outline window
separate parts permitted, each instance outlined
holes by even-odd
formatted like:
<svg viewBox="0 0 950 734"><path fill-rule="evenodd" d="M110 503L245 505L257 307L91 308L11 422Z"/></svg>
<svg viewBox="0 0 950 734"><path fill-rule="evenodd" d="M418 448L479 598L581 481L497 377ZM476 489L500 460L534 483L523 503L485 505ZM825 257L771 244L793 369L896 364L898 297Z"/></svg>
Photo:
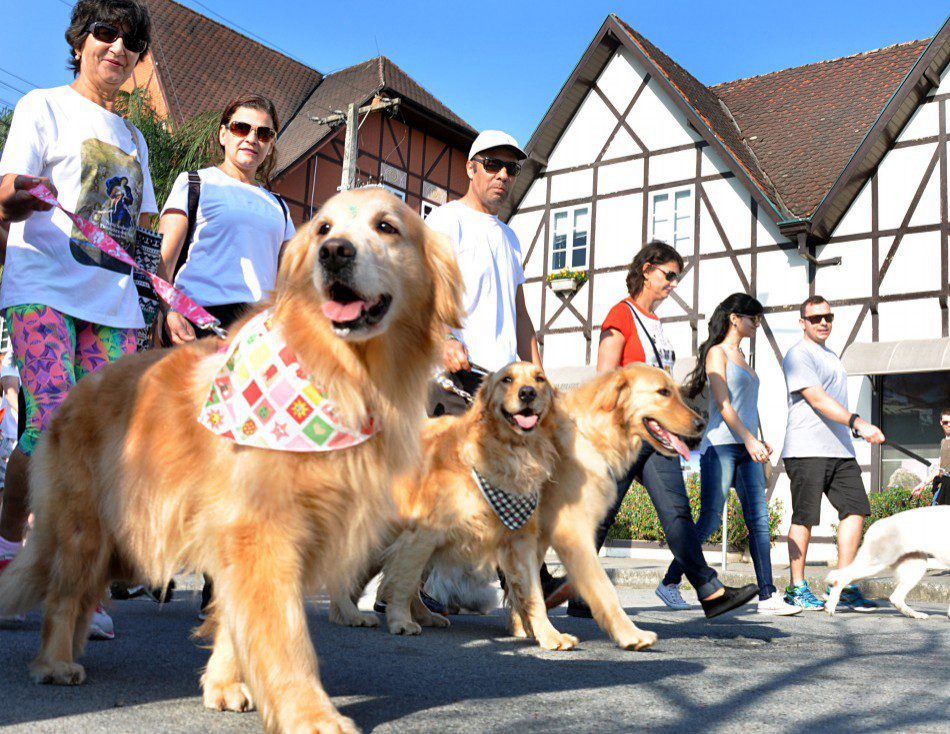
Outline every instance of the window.
<svg viewBox="0 0 950 734"><path fill-rule="evenodd" d="M429 202L423 201L420 208L420 213L423 219L427 218L428 215L437 208L438 205Z"/></svg>
<svg viewBox="0 0 950 734"><path fill-rule="evenodd" d="M882 413L880 427L888 439L909 449L929 460L938 461L943 434L940 424L941 411L950 405L950 371L882 375ZM926 474L928 468L890 446L881 445L881 483L885 488L890 482L890 478L897 469L904 468L921 477Z"/></svg>
<svg viewBox="0 0 950 734"><path fill-rule="evenodd" d="M688 188L670 192L653 194L651 208L652 220L651 238L665 242L677 249L691 242L693 233L693 214L692 191Z"/></svg>
<svg viewBox="0 0 950 734"><path fill-rule="evenodd" d="M382 183L381 186L393 194L398 198L405 202L406 200L406 192L399 189L386 183Z"/></svg>
<svg viewBox="0 0 950 734"><path fill-rule="evenodd" d="M553 213L553 232L551 254L551 270L560 270L565 268L578 269L586 269L588 265L589 225L589 207L585 205Z"/></svg>

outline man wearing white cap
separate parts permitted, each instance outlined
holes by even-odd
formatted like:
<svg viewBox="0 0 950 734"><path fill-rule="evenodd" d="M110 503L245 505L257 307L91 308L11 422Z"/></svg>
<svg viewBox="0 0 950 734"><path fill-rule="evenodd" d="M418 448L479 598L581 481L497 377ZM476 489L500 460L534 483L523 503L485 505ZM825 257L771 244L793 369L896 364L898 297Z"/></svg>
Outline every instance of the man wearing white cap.
<svg viewBox="0 0 950 734"><path fill-rule="evenodd" d="M525 305L522 288L525 278L522 267L521 245L512 229L498 219L497 213L508 198L515 178L521 170L521 161L527 157L513 137L499 130L486 130L479 134L471 147L466 168L470 183L465 195L434 210L426 219L426 225L448 236L453 244L465 285L464 304L466 315L462 329L448 331L443 351L443 364L456 386L472 394L481 380L482 374L472 371L472 364L493 371L519 359L541 365L535 332ZM464 412L465 404L450 393L434 389L429 407L431 415Z"/></svg>

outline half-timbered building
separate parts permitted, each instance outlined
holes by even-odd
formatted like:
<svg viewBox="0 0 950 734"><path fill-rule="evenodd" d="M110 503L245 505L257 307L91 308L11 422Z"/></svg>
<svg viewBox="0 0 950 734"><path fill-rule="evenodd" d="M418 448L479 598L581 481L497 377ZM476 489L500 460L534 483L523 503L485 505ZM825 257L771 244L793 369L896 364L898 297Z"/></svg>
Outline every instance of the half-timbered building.
<svg viewBox="0 0 950 734"><path fill-rule="evenodd" d="M469 125L388 58L381 56L326 75L307 65L172 0L146 0L153 22L152 51L136 69L127 87L146 88L157 111L176 126L207 110L219 111L238 95L254 92L269 96L275 103L281 126L273 188L286 199L292 216L298 225L309 219L317 208L338 190L341 183L345 126L318 122L346 109L349 104L364 106L383 99L399 99L399 105L359 116L357 185L384 185L422 214L447 201L461 196L466 189L465 158L476 133Z"/></svg>
<svg viewBox="0 0 950 734"><path fill-rule="evenodd" d="M611 306L626 295L625 274L635 251L650 238L668 242L683 255L686 265L681 283L658 312L683 364L705 337L705 324L716 304L732 292L747 291L766 305L766 317L751 352L761 380L760 409L765 438L780 452L786 420L786 393L780 359L801 334L797 307L807 296L818 293L828 298L837 317L829 346L845 356L852 408L880 425L888 436L934 459L940 435L939 410L950 404L950 336L948 332L948 201L950 20L932 38L708 87L613 14L603 24L528 143L529 162L517 182L508 216L525 252L526 295L548 368L591 366L596 360L599 325ZM888 446L881 450L856 442L868 489L879 488L906 457ZM589 278L574 291L551 289L545 277L563 267L586 270ZM788 484L779 464L768 489L790 511ZM831 512L816 533L830 540Z"/></svg>

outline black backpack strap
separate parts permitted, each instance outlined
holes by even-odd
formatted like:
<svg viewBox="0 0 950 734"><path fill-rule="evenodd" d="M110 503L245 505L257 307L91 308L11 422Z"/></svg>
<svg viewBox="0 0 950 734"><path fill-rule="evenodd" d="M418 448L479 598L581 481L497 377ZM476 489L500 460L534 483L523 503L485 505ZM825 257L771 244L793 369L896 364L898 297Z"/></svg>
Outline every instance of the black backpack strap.
<svg viewBox="0 0 950 734"><path fill-rule="evenodd" d="M280 195L275 192L271 191L272 194L277 200L280 205L284 215L285 229L289 216L289 211L287 206L284 200Z"/></svg>
<svg viewBox="0 0 950 734"><path fill-rule="evenodd" d="M173 274L173 280L187 260L196 225L198 205L199 204L201 181L197 171L188 171L188 189L187 208L188 226L185 239L176 262Z"/></svg>

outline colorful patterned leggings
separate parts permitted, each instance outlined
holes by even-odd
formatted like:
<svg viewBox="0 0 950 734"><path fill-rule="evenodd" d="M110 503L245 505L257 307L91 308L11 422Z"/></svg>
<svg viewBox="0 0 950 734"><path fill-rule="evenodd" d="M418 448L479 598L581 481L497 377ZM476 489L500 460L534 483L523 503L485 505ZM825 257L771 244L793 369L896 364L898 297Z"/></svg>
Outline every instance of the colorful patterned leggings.
<svg viewBox="0 0 950 734"><path fill-rule="evenodd" d="M40 304L25 304L6 308L5 315L10 332L14 357L19 371L26 409L25 413L26 427L18 445L21 451L28 455L32 454L40 434L48 425L55 410L65 399L69 391L80 378L123 356L136 351L136 330L104 326L80 320Z"/></svg>

